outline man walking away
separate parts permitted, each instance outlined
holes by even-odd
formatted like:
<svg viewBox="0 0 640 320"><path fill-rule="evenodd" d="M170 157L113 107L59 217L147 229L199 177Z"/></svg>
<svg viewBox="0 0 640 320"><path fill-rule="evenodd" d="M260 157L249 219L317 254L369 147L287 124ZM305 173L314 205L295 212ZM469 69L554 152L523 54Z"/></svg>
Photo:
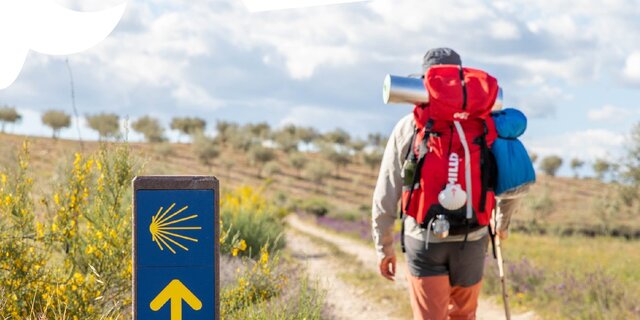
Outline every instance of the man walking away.
<svg viewBox="0 0 640 320"><path fill-rule="evenodd" d="M403 239L408 270L407 274L411 304L415 320L426 319L475 319L479 293L481 288L484 264L489 239L488 228L481 228L463 235L450 235L443 239L427 235L428 230L421 227L413 217L407 215L403 221ZM373 198L372 211L372 224L373 238L379 259L379 269L382 276L393 281L396 268L396 258L393 246L393 227L398 211L398 203L401 198L403 182L401 175L403 163L411 145L416 126L413 114L409 114L398 122L392 132L385 149ZM447 48L437 48L428 51L423 60L423 75L434 65L461 65L461 58L454 50ZM498 235L505 238L509 219L518 204L511 200L501 202L503 217L498 227Z"/></svg>

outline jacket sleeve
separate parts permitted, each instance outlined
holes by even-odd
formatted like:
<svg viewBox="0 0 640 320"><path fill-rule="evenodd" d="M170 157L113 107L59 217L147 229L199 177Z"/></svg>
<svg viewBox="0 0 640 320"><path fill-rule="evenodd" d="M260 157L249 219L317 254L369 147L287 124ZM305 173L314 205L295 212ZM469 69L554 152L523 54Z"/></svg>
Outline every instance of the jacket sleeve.
<svg viewBox="0 0 640 320"><path fill-rule="evenodd" d="M402 180L401 176L403 157L410 143L411 136L413 133L413 124L412 117L408 116L399 122L394 129L387 143L383 156L377 181L373 196L372 209L372 235L377 255L379 260L385 257L394 256L395 252L393 248L393 229L398 210L398 203L401 197L402 191Z"/></svg>

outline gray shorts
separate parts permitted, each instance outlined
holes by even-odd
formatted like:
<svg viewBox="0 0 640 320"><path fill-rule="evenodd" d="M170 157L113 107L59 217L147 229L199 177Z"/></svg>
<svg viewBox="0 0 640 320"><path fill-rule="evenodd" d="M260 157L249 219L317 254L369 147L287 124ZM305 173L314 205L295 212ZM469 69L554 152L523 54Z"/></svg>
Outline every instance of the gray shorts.
<svg viewBox="0 0 640 320"><path fill-rule="evenodd" d="M410 273L415 277L424 277L445 275L449 275L450 282L451 286L458 286L467 287L476 284L482 279L484 268L484 262L488 245L489 237L488 235L476 241L468 241L462 250L462 242L429 243L428 250L425 250L424 242L411 237L405 237L406 260Z"/></svg>

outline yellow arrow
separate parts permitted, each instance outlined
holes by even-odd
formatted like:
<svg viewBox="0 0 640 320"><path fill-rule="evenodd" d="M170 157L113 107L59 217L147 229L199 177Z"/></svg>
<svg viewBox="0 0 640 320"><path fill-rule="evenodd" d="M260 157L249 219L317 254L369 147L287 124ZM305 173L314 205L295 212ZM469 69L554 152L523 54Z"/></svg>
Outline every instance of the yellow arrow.
<svg viewBox="0 0 640 320"><path fill-rule="evenodd" d="M182 299L194 310L200 310L202 307L202 303L182 282L177 279L174 279L151 301L150 306L151 310L156 311L160 310L170 299L171 303L170 305L171 315L171 320L182 320Z"/></svg>

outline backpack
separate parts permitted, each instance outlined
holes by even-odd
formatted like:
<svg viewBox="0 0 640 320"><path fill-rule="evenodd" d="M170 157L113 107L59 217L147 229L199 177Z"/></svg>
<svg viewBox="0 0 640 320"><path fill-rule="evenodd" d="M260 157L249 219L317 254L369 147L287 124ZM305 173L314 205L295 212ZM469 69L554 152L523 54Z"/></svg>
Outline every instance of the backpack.
<svg viewBox="0 0 640 320"><path fill-rule="evenodd" d="M497 136L494 122L490 114L497 97L499 88L496 79L483 71L454 65L439 65L431 67L426 73L424 80L425 87L429 93L429 104L414 105L415 128L410 147L406 155L403 170L402 214L413 217L422 228L430 229L432 221L439 215L444 215L450 223L449 235L465 234L465 243L467 234L488 225L495 205L495 198L493 190L497 173L493 156L490 149ZM455 201L446 203L446 208L439 199L446 192L451 192Z"/></svg>
<svg viewBox="0 0 640 320"><path fill-rule="evenodd" d="M495 188L495 196L501 199L521 197L536 180L534 168L527 151L522 143L517 139L525 132L527 125L527 120L525 115L521 111L511 108L506 109L494 112L491 115L494 121L498 137L493 144L492 151L496 159L497 168L499 173L497 177Z"/></svg>

